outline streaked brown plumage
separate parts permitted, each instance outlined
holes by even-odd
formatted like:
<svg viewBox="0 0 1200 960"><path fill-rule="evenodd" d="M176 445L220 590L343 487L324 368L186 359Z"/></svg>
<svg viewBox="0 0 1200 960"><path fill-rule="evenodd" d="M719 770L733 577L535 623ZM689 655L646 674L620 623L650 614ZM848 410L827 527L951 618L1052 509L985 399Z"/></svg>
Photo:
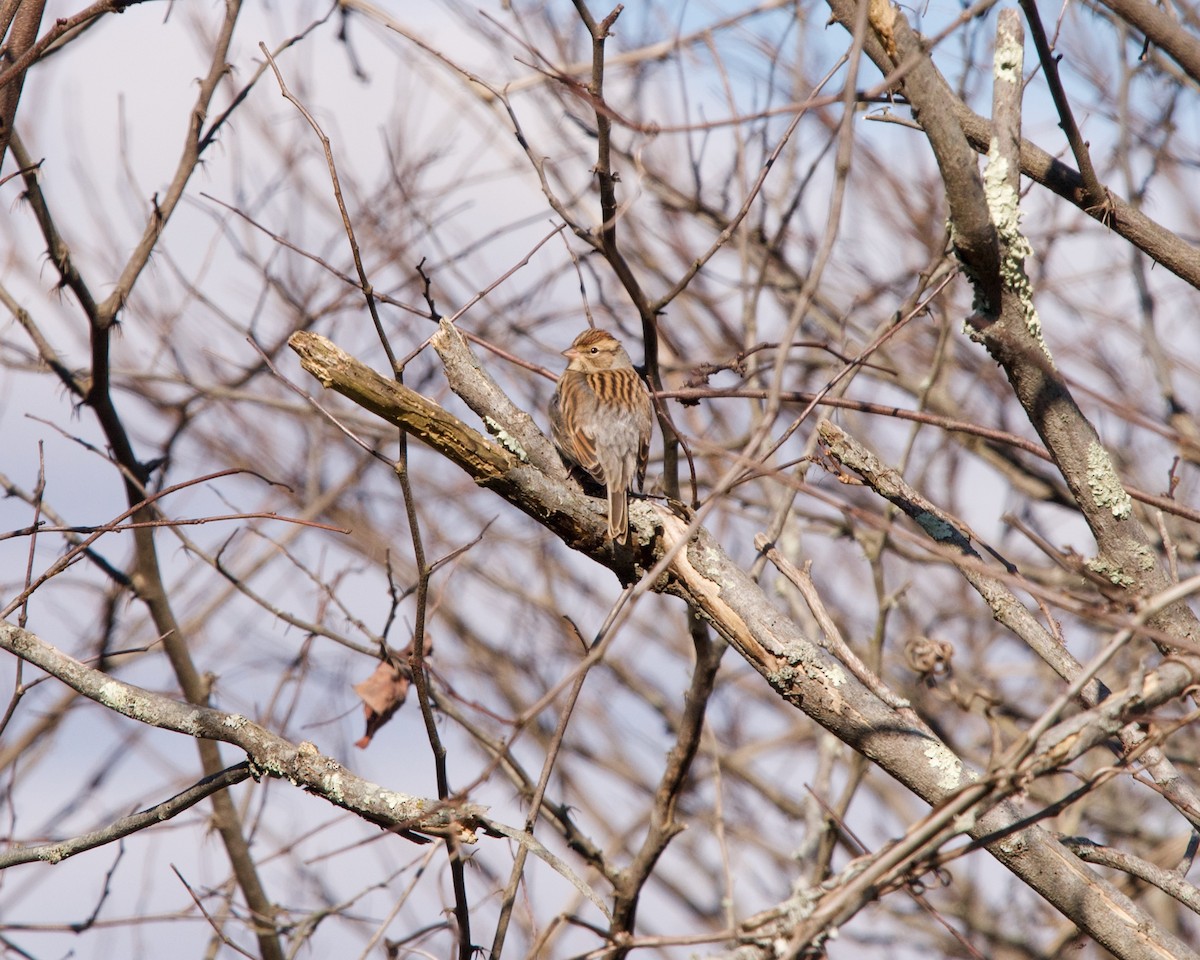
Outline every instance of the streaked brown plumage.
<svg viewBox="0 0 1200 960"><path fill-rule="evenodd" d="M580 334L563 354L569 361L549 406L554 443L565 457L575 463L606 488L608 500L608 537L616 542L625 543L628 535L628 492L636 478L640 489L644 479L653 419L651 399L622 345L606 330L589 329Z"/></svg>

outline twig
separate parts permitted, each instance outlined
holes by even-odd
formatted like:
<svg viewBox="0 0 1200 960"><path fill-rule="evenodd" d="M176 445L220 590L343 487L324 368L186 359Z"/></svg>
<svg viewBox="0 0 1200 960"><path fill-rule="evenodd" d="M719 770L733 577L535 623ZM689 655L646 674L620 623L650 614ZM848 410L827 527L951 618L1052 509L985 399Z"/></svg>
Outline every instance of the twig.
<svg viewBox="0 0 1200 960"><path fill-rule="evenodd" d="M587 658L575 672L575 678L559 716L555 730L548 745L539 780L534 788L524 826L525 835L532 837L550 779L572 714L591 666L599 661L599 655L607 646L614 632L610 629L625 595L611 608L599 632L590 645L589 650L596 650L597 656ZM521 844L511 869L509 880L501 896L501 907L489 956L491 960L500 960L514 903L523 874L528 846ZM581 643L583 639L574 623L566 620ZM612 918L602 903L597 903L611 922ZM589 897L595 902L599 901L593 891ZM504 752L511 750L511 740Z"/></svg>
<svg viewBox="0 0 1200 960"><path fill-rule="evenodd" d="M66 840L34 845L12 847L0 852L0 869L23 863L39 861L55 864L79 853L99 847L171 819L217 791L226 789L251 777L252 771L249 762L243 762L204 779L173 797L141 812L118 820L101 829Z"/></svg>
<svg viewBox="0 0 1200 960"><path fill-rule="evenodd" d="M273 56L264 43L260 41L259 48L275 75L282 96L297 109L318 137L323 150L334 196L348 241L359 280L359 287L364 297L377 334L392 369L396 370L396 358L379 316L375 294L365 270L350 216L345 204L329 138L308 110L290 90L285 82Z"/></svg>

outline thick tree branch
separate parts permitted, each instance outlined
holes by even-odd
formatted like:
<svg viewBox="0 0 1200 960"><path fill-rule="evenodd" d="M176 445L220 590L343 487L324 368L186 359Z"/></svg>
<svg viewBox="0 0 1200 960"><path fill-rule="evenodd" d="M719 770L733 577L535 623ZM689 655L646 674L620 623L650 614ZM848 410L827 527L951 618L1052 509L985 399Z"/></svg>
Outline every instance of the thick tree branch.
<svg viewBox="0 0 1200 960"><path fill-rule="evenodd" d="M993 82L1000 88L999 101L1008 118L1008 128L990 130L985 190L971 160L968 171L963 155L965 140L961 131L946 127L959 102L929 59L902 12L893 8L890 28L901 59L920 58L905 78L905 91L917 109L942 172L957 247L975 289L976 313L971 319L974 336L1003 368L1016 397L1054 460L1094 536L1098 554L1088 565L1130 600L1163 592L1171 583L1156 561L1154 550L1095 428L1077 405L1043 338L1023 260L1031 250L1020 229L1019 178L1011 160L1020 141L1018 99L1021 93L1020 50L1012 41L997 43ZM1156 614L1152 626L1191 645L1200 642L1200 623L1184 602ZM979 255L987 231L977 225L985 217L992 226L1000 255L994 260ZM887 34L878 28L880 42L866 48L871 56L886 56ZM973 238L963 247L959 234L965 221ZM838 17L854 8L843 9L843 0L829 0Z"/></svg>
<svg viewBox="0 0 1200 960"><path fill-rule="evenodd" d="M4 8L4 22L0 22L0 37L5 49L0 64L15 64L0 72L0 167L3 163L11 135L28 65L34 57L31 53L44 10L45 0L28 0L13 7L7 3Z"/></svg>
<svg viewBox="0 0 1200 960"><path fill-rule="evenodd" d="M1040 623L1000 577L988 573L983 559L973 546L970 535L960 524L912 488L895 469L888 466L847 433L828 421L822 421L817 428L822 441L837 461L861 476L870 488L903 511L931 540L949 547L962 556L954 565L985 602L993 617L1020 638L1064 680L1074 683L1084 669L1067 648ZM1115 732L1127 757L1140 756L1161 792L1194 827L1200 828L1200 797L1157 746L1149 746L1139 720L1113 731L1108 721L1096 725L1102 737L1089 743L1095 745ZM1113 694L1099 679L1090 679L1079 689L1078 698L1085 707L1110 709L1120 701L1111 699ZM1171 687L1167 700L1179 695L1182 690ZM1117 705L1118 713L1139 713Z"/></svg>
<svg viewBox="0 0 1200 960"><path fill-rule="evenodd" d="M1071 203L1131 243L1193 287L1200 288L1200 249L1188 243L1177 234L1157 223L1105 185L1106 204L1097 207L1091 202L1089 192L1079 173L1030 141L1022 139L1020 153L1022 173ZM991 144L992 127L989 121L975 113L956 95L938 72L935 79L942 92L939 96L942 107L953 114L974 151L986 154ZM882 44L876 37L868 37L863 49L886 76L895 66ZM847 30L853 32L855 0L827 0L835 19Z"/></svg>
<svg viewBox="0 0 1200 960"><path fill-rule="evenodd" d="M1196 84L1200 87L1200 38L1185 28L1161 6L1139 0L1100 0L1100 4L1107 7L1120 18L1144 34L1149 41L1172 57Z"/></svg>
<svg viewBox="0 0 1200 960"><path fill-rule="evenodd" d="M77 661L35 635L0 620L0 647L44 670L84 696L132 720L210 742L226 742L245 752L255 773L288 780L292 784L390 830L412 831L439 836L454 833L464 842L474 842L473 825L483 809L473 805L446 804L398 793L354 775L334 759L324 756L309 742L294 744L242 716L175 700L121 681Z"/></svg>
<svg viewBox="0 0 1200 960"><path fill-rule="evenodd" d="M891 708L771 604L761 589L703 527L693 532L688 523L658 504L634 501L629 509L637 539L634 564L642 572L669 556L664 574L652 589L680 597L696 608L785 701L795 706L931 804L946 802L974 782L975 775L911 710ZM301 331L290 340L307 370L327 386L357 400L450 457L480 484L491 489L582 552L626 579L636 574L615 556L605 540L603 510L587 511L583 497L476 434L472 443L468 426L447 414L433 415L428 399L389 382L317 335ZM1196 956L1127 898L1089 870L1039 826L1023 826L1025 815L1012 800L995 801L987 790L973 800L989 811L962 824L974 838L1001 837L986 847L1028 885L1119 958ZM1178 663L1183 674L1200 674ZM387 406L380 384L388 386Z"/></svg>
<svg viewBox="0 0 1200 960"><path fill-rule="evenodd" d="M923 41L910 26L902 13L897 12L890 22L899 63L913 63L904 79L904 90L913 107L914 115L929 139L941 173L950 214L952 242L977 291L976 309L985 315L993 316L999 312L1001 296L999 240L989 213L976 155L947 106L945 82L923 50Z"/></svg>

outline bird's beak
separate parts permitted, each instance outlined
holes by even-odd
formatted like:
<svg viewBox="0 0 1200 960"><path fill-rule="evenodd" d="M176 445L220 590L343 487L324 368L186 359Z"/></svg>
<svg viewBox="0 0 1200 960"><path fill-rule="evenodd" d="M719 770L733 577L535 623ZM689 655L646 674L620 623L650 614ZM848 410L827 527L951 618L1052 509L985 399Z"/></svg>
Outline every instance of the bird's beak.
<svg viewBox="0 0 1200 960"><path fill-rule="evenodd" d="M563 353L560 354L570 360L576 359L579 355L578 351L572 346L561 352Z"/></svg>

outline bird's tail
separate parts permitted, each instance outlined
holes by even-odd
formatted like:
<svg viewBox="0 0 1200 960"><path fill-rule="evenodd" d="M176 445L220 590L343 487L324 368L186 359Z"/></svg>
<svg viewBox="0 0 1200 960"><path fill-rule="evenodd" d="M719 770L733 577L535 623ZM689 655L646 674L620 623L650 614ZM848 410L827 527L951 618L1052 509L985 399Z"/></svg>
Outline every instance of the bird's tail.
<svg viewBox="0 0 1200 960"><path fill-rule="evenodd" d="M627 542L628 534L628 494L624 488L616 488L610 485L607 490L608 496L608 535L611 540L623 544Z"/></svg>

